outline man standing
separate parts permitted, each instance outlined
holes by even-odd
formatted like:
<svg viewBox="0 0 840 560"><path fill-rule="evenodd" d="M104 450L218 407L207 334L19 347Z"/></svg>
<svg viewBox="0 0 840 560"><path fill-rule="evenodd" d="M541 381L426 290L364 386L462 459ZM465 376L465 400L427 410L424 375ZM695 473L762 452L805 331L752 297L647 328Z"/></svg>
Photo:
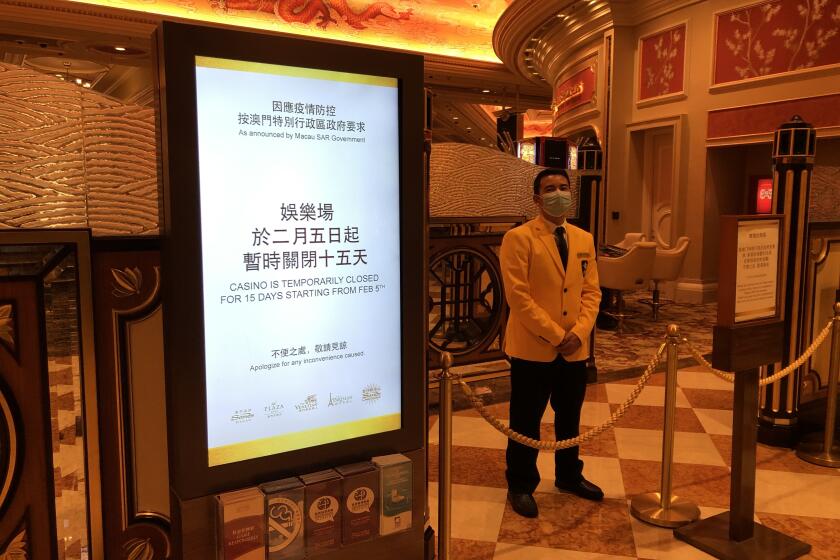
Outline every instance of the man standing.
<svg viewBox="0 0 840 560"><path fill-rule="evenodd" d="M555 413L555 436L559 440L577 437L586 384L585 360L589 355L589 342L601 299L593 238L589 233L566 222L565 217L572 205L569 176L559 169L544 169L534 180L534 201L541 215L506 233L501 246L500 259L505 294L510 310L505 336L505 351L511 362L510 426L514 431L539 440L541 419L549 401ZM536 462L539 451L509 440L506 455L509 498L514 511L526 517L536 517L539 511L532 495L540 480ZM602 489L583 478L578 446L555 452L555 487L595 501L603 499Z"/></svg>

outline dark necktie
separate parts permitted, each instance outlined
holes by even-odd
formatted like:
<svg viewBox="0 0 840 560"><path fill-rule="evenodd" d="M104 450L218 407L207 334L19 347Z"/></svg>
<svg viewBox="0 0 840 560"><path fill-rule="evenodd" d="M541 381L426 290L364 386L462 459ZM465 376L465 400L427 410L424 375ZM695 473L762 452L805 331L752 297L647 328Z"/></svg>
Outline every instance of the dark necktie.
<svg viewBox="0 0 840 560"><path fill-rule="evenodd" d="M568 246L565 238L563 226L560 226L555 229L554 234L556 242L564 269L567 267L568 257Z"/></svg>

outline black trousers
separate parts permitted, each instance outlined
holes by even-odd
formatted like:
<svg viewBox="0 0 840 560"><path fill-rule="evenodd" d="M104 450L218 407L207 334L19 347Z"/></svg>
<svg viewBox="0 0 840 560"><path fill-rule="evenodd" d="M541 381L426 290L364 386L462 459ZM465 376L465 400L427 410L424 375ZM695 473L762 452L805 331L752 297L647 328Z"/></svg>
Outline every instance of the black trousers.
<svg viewBox="0 0 840 560"><path fill-rule="evenodd" d="M586 383L586 369L584 361L568 362L560 355L552 362L536 362L514 358L510 359L511 373L510 427L515 431L535 439L540 439L540 425L546 406L550 402L555 414L555 436L557 440L567 439L579 435L580 414L585 395ZM539 451L508 439L506 454L506 476L510 492L531 494L537 488L540 478L536 463ZM583 463L579 458L579 446L555 451L555 479L567 482L577 482L582 476Z"/></svg>

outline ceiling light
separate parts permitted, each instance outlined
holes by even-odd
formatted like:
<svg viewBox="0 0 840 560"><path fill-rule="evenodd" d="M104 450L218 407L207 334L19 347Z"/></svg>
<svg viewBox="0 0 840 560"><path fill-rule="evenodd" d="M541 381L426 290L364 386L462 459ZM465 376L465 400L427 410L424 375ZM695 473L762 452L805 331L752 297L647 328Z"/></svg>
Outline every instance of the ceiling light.
<svg viewBox="0 0 840 560"><path fill-rule="evenodd" d="M490 90L488 89L484 89L480 91L482 91L482 93L490 93Z"/></svg>
<svg viewBox="0 0 840 560"><path fill-rule="evenodd" d="M126 51L126 47L119 46L115 46L114 49L116 51L120 52L124 52Z"/></svg>
<svg viewBox="0 0 840 560"><path fill-rule="evenodd" d="M84 81L80 78L76 78L75 81L75 82L77 85L81 85L83 82Z"/></svg>

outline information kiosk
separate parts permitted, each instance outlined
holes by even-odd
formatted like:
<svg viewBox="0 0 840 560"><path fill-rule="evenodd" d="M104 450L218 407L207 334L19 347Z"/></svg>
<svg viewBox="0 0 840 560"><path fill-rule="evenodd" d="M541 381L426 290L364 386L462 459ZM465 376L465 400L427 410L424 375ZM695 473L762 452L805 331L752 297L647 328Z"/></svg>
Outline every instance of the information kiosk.
<svg viewBox="0 0 840 560"><path fill-rule="evenodd" d="M410 459L409 485L393 493L392 499L411 504L409 516L370 540L322 552L321 558L421 558L423 550L423 515L425 503L425 424L424 193L422 187L423 97L421 56L259 34L166 23L158 31L161 128L164 163L163 269L169 454L175 558L225 558L218 525L219 495L233 491L257 492L260 485L297 476L323 485L328 477L304 475L398 453ZM323 522L332 504L322 500L301 511L305 522Z"/></svg>

